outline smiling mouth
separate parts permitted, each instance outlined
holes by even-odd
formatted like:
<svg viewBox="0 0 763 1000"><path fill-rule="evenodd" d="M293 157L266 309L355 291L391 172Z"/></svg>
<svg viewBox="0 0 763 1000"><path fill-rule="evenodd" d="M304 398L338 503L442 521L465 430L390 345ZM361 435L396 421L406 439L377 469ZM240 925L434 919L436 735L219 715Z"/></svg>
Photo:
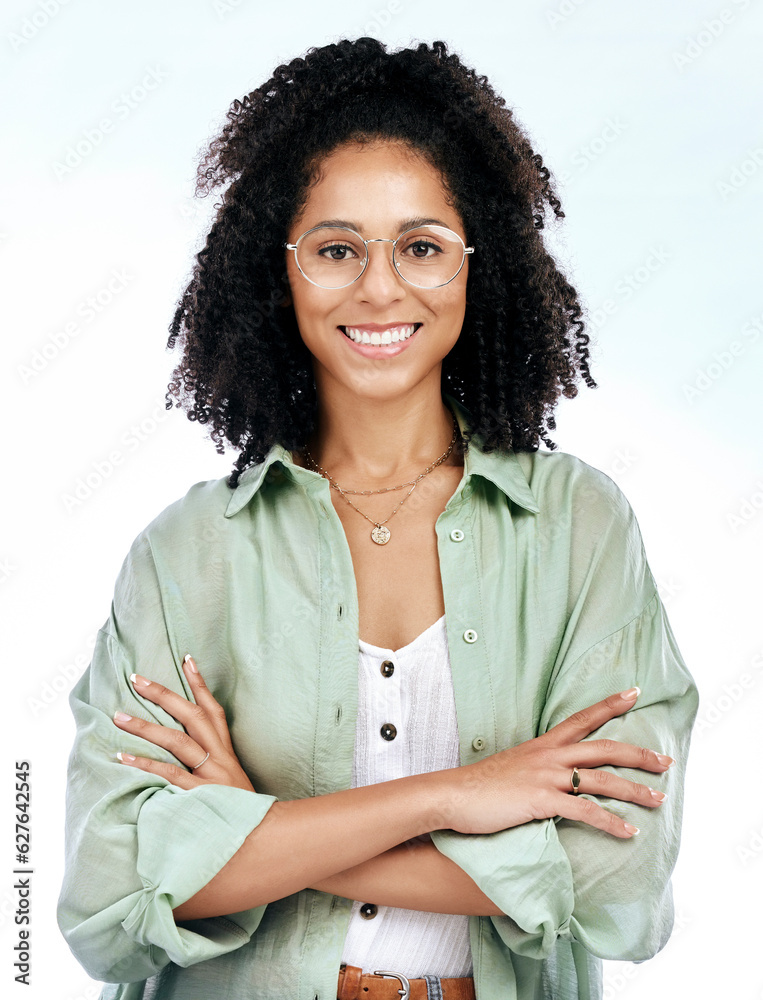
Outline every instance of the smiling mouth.
<svg viewBox="0 0 763 1000"><path fill-rule="evenodd" d="M381 332L376 331L370 332L362 327L344 326L339 327L345 336L359 344L380 345L399 343L408 340L423 324L421 323L414 323L410 324L402 324L387 329Z"/></svg>

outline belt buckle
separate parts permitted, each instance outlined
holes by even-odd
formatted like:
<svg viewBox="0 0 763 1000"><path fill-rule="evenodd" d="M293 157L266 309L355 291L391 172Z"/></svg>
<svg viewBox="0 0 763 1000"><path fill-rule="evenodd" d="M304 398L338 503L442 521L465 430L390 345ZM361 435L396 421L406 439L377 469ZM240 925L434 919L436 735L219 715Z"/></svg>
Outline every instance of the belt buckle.
<svg viewBox="0 0 763 1000"><path fill-rule="evenodd" d="M410 984L408 979L400 974L386 971L381 971L377 970L373 974L390 978L395 978L399 980L402 988L397 991L401 998L401 1000L409 1000L410 994Z"/></svg>

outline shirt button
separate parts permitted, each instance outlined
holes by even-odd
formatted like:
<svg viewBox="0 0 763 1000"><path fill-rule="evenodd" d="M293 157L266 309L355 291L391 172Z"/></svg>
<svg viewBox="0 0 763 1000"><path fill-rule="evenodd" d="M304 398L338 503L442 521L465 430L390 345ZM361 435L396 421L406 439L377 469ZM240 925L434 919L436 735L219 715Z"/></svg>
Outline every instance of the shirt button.
<svg viewBox="0 0 763 1000"><path fill-rule="evenodd" d="M394 740L397 734L396 727L392 724L389 723L382 725L380 731L382 738L388 741Z"/></svg>
<svg viewBox="0 0 763 1000"><path fill-rule="evenodd" d="M379 910L375 904L365 903L360 907L359 912L362 917L367 920L373 919Z"/></svg>
<svg viewBox="0 0 763 1000"><path fill-rule="evenodd" d="M464 640L468 643L472 643L477 642L478 634L475 630L471 629L464 630L463 636Z"/></svg>
<svg viewBox="0 0 763 1000"><path fill-rule="evenodd" d="M381 665L380 669L382 674L386 678L391 677L394 672L395 667L392 661L384 660Z"/></svg>
<svg viewBox="0 0 763 1000"><path fill-rule="evenodd" d="M472 742L472 746L475 751L480 751L484 749L485 745L485 740L479 736L474 738Z"/></svg>
<svg viewBox="0 0 763 1000"><path fill-rule="evenodd" d="M451 531L450 536L451 540L458 542L462 541L465 537L464 532L460 529L455 529Z"/></svg>

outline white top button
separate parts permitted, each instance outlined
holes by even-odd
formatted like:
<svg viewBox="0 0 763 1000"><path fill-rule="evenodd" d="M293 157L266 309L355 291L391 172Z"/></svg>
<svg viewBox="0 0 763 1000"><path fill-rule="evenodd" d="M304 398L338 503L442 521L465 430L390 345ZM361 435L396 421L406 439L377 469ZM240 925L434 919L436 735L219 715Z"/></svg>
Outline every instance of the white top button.
<svg viewBox="0 0 763 1000"><path fill-rule="evenodd" d="M470 629L464 630L463 636L464 640L468 643L473 643L477 641L478 635L477 631Z"/></svg>
<svg viewBox="0 0 763 1000"><path fill-rule="evenodd" d="M463 531L459 529L453 529L450 534L450 539L456 542L459 542L463 540L465 536Z"/></svg>

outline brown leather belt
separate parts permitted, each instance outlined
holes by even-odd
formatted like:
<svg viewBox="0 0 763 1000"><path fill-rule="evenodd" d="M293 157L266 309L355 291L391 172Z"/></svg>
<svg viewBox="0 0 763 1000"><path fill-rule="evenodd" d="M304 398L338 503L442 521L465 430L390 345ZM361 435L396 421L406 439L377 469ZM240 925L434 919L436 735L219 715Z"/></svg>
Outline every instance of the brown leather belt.
<svg viewBox="0 0 763 1000"><path fill-rule="evenodd" d="M439 979L435 977L409 979L399 974L392 972L363 973L361 968L349 965L341 966L338 981L337 1000L430 1000L430 997L439 1000L476 1000L473 977Z"/></svg>

